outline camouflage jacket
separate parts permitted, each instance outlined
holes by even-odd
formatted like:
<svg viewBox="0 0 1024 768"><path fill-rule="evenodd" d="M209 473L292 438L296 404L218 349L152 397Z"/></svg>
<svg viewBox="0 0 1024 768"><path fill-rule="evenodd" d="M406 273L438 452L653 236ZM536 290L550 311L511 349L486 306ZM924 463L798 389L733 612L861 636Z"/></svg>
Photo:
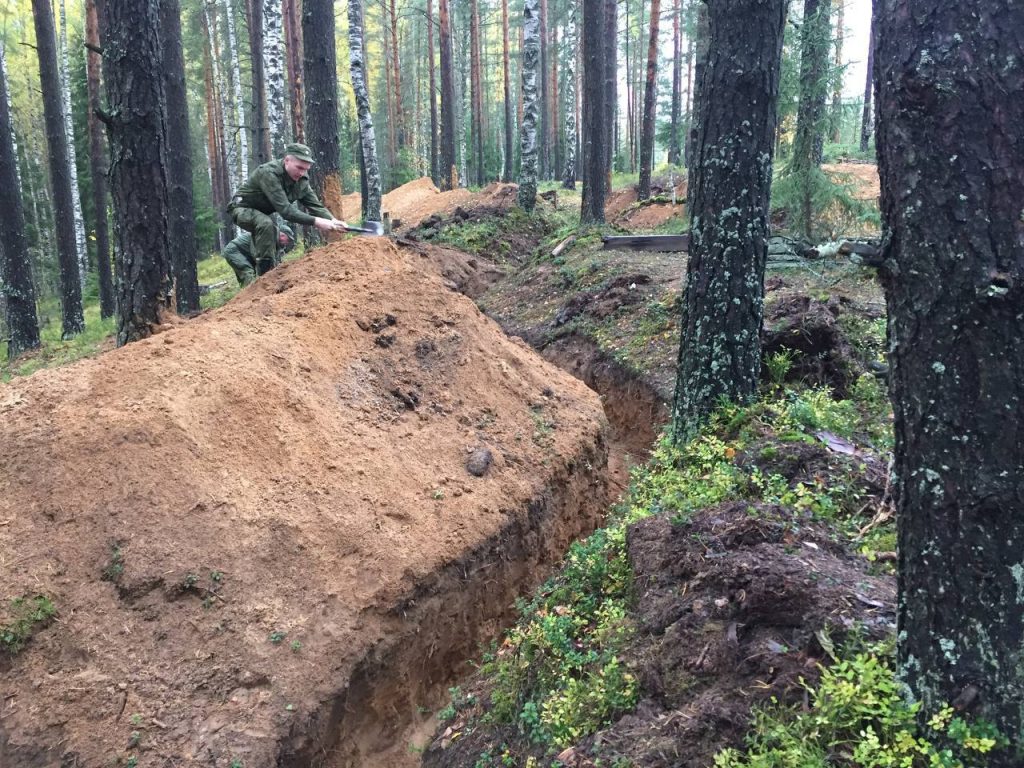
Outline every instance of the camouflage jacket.
<svg viewBox="0 0 1024 768"><path fill-rule="evenodd" d="M243 230L232 240L226 245L225 250L232 248L242 254L246 259L252 259L252 234ZM275 265L281 263L283 254L288 251L294 246L295 240L295 235L293 230L279 218L275 217L279 231L287 234L290 239L290 243L286 246L278 243L274 260Z"/></svg>
<svg viewBox="0 0 1024 768"><path fill-rule="evenodd" d="M266 214L277 212L285 219L299 224L312 225L315 217L332 219L333 215L323 206L305 178L293 181L284 170L283 160L273 160L258 167L236 192L232 199L229 209L236 207L244 207L256 209ZM300 203L308 213L299 208Z"/></svg>

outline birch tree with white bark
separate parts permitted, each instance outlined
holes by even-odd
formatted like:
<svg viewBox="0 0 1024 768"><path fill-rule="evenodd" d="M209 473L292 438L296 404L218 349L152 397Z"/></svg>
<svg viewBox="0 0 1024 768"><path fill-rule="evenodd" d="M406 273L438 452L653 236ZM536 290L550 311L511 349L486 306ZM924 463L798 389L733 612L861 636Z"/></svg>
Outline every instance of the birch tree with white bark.
<svg viewBox="0 0 1024 768"><path fill-rule="evenodd" d="M71 105L65 0L60 0L60 34L59 39L61 95L65 128L67 135L70 180L71 184L77 258L79 266L79 277L83 290L88 270L88 253L86 243L84 220L79 189Z"/></svg>
<svg viewBox="0 0 1024 768"><path fill-rule="evenodd" d="M381 216L381 180L378 162L375 136L366 81L365 63L363 48L363 15L361 0L348 0L350 75L356 102L362 153L364 163L367 199L364 201L365 219L379 222Z"/></svg>
<svg viewBox="0 0 1024 768"><path fill-rule="evenodd" d="M538 0L524 0L524 22L522 64L523 119L521 133L521 165L519 179L518 203L525 210L529 212L535 208L537 189L538 157L537 130L538 126L538 87L537 83L540 54L540 13Z"/></svg>
<svg viewBox="0 0 1024 768"><path fill-rule="evenodd" d="M229 144L234 150L234 161L232 165L232 171L235 176L235 189L248 177L248 146L241 83L241 72L235 33L235 21L230 0L221 0L225 16L228 43L229 65L231 69L232 91L236 123L233 130L228 133Z"/></svg>
<svg viewBox="0 0 1024 768"><path fill-rule="evenodd" d="M283 37L283 15L281 2L277 0L255 0L263 3L263 19L265 82L266 86L268 120L270 132L272 156L279 157L283 155L285 146L288 142L288 137L285 84L285 65Z"/></svg>
<svg viewBox="0 0 1024 768"><path fill-rule="evenodd" d="M576 102L576 77L577 45L576 4L572 3L569 7L564 36L563 59L565 113L564 130L564 148L565 160L563 176L563 189L576 189L576 145L577 125Z"/></svg>

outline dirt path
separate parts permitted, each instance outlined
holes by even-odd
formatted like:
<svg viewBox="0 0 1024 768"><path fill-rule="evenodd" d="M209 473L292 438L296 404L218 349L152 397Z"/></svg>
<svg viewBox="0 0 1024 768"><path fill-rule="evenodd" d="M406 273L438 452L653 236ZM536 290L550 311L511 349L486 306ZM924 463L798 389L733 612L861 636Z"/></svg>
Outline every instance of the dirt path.
<svg viewBox="0 0 1024 768"><path fill-rule="evenodd" d="M449 289L430 266L382 241L357 240L326 248L263 279L221 310L136 345L0 387L0 575L3 612L16 597L46 593L57 608L56 620L39 630L21 654L0 657L0 764L5 766L102 765L115 759L168 760L181 766L308 765L315 755L333 754L334 765L374 765L375 754L395 746L402 722L413 720L506 618L516 595L533 583L604 510L605 420L594 394L505 335L468 300ZM483 466L485 448L491 463L478 478L466 469L471 455Z"/></svg>

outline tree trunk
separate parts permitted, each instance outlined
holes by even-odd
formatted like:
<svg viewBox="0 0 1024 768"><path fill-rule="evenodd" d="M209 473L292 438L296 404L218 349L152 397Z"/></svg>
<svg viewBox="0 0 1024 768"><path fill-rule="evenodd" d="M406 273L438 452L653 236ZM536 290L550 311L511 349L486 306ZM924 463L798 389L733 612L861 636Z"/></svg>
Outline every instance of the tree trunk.
<svg viewBox="0 0 1024 768"><path fill-rule="evenodd" d="M36 34L45 124L50 160L50 169L62 298L62 337L68 338L84 330L84 319L82 305L82 291L76 245L73 193L70 182L70 164L66 126L63 115L53 16L48 0L31 0Z"/></svg>
<svg viewBox="0 0 1024 768"><path fill-rule="evenodd" d="M241 83L241 72L235 33L235 21L231 0L222 0L227 30L229 61L231 72L231 80L235 111L235 124L227 137L229 142L229 153L234 152L236 188L248 177L248 143Z"/></svg>
<svg viewBox="0 0 1024 768"><path fill-rule="evenodd" d="M432 6L432 0L427 0L427 23L429 67L430 109L430 174L435 185L440 185L441 176L440 171L438 125L437 92L435 55L434 36L434 22Z"/></svg>
<svg viewBox="0 0 1024 768"><path fill-rule="evenodd" d="M536 203L538 168L538 71L540 67L540 51L541 45L539 0L524 0L524 46L522 54L522 88L524 108L524 114L521 132L521 166L519 180L518 203L527 212L533 211Z"/></svg>
<svg viewBox="0 0 1024 768"><path fill-rule="evenodd" d="M226 245L234 236L235 226L225 208L235 186L232 177L234 165L231 161L227 136L227 123L225 117L224 83L218 63L219 59L219 45L217 33L216 8L204 3L203 8L207 42L206 53L212 87L208 86L208 93L213 100L213 116L216 164L219 173L222 202L218 209L221 214L222 225L221 246Z"/></svg>
<svg viewBox="0 0 1024 768"><path fill-rule="evenodd" d="M552 0L549 6L550 17L548 22L550 31L549 58L550 65L549 70L548 104L546 110L549 115L547 139L545 141L550 153L549 166L549 178L556 180L562 167L559 149L559 104L558 81L558 31L555 16L555 2Z"/></svg>
<svg viewBox="0 0 1024 768"><path fill-rule="evenodd" d="M63 113L68 150L70 179L74 212L75 238L80 280L84 292L86 276L89 269L88 249L86 244L85 225L78 180L77 157L71 105L71 94L69 72L66 13L64 0L60 0L59 10L60 14L60 76Z"/></svg>
<svg viewBox="0 0 1024 768"><path fill-rule="evenodd" d="M681 126L681 104L682 55L680 23L681 9L681 0L675 0L673 15L673 51L670 136L668 152L668 162L673 165L679 166L681 152L680 147L679 134Z"/></svg>
<svg viewBox="0 0 1024 768"><path fill-rule="evenodd" d="M88 107L88 125L90 148L90 166L95 224L95 246L99 284L100 312L101 318L113 317L116 309L111 267L108 221L108 196L107 181L108 165L106 147L102 126L95 113L101 106L100 96L102 57L96 52L100 45L96 0L88 0L86 10L86 40L93 47L86 52Z"/></svg>
<svg viewBox="0 0 1024 768"><path fill-rule="evenodd" d="M648 50L640 148L640 174L638 190L638 200L644 200L650 197L654 142L657 56L660 9L660 0L651 0L650 19L650 33Z"/></svg>
<svg viewBox="0 0 1024 768"><path fill-rule="evenodd" d="M449 0L438 0L440 49L441 91L440 179L440 190L451 190L457 186L455 143L455 111L456 107L453 76L452 42L449 14Z"/></svg>
<svg viewBox="0 0 1024 768"><path fill-rule="evenodd" d="M845 0L833 0L836 10L835 42L834 49L834 70L831 112L831 140L836 143L840 142L841 138L842 117L843 53L845 14Z"/></svg>
<svg viewBox="0 0 1024 768"><path fill-rule="evenodd" d="M392 81L395 122L396 144L397 150L401 151L407 144L405 118L402 99L401 82L400 50L398 45L397 24L397 16L395 0L390 0L390 28L393 72Z"/></svg>
<svg viewBox="0 0 1024 768"><path fill-rule="evenodd" d="M611 192L611 179L614 157L614 141L618 116L617 107L617 51L618 47L617 0L605 0L605 9L603 13L605 32L604 55L606 59L604 66L605 88L606 92L603 100L605 118L608 124L605 128L604 138L602 143L604 151L605 174L604 191ZM603 211L600 221L604 222ZM602 195L602 206L605 199Z"/></svg>
<svg viewBox="0 0 1024 768"><path fill-rule="evenodd" d="M216 83L214 68L210 21L208 13L204 18L204 27L206 34L204 49L204 65L207 137L207 152L210 159L210 169L212 201L220 225L218 231L218 247L223 248L232 238L233 226L226 208L231 191L226 164L226 155L222 138L222 123L219 107L220 101Z"/></svg>
<svg viewBox="0 0 1024 768"><path fill-rule="evenodd" d="M288 72L290 87L290 102L292 121L292 134L296 142L305 142L305 122L303 110L304 100L304 75L302 65L303 55L302 32L298 4L300 0L284 0L284 21L287 44Z"/></svg>
<svg viewBox="0 0 1024 768"><path fill-rule="evenodd" d="M105 22L104 52L107 98L112 117L108 125L111 148L111 192L120 254L118 284L119 293L117 342L119 346L150 335L160 320L160 309L167 306L169 286L167 173L163 113L159 0L105 0L103 7Z"/></svg>
<svg viewBox="0 0 1024 768"><path fill-rule="evenodd" d="M860 137L860 149L863 154L867 152L872 129L872 102L874 58L874 32L869 37L869 44L867 58L867 70Z"/></svg>
<svg viewBox="0 0 1024 768"><path fill-rule="evenodd" d="M564 57L563 67L565 87L564 97L565 109L564 136L564 154L563 189L576 189L576 153L577 133L576 62L578 54L576 19L577 8L575 0L570 0L567 17L564 41Z"/></svg>
<svg viewBox="0 0 1024 768"><path fill-rule="evenodd" d="M356 100L362 155L364 163L367 191L364 201L365 219L379 221L381 217L381 182L377 159L376 144L368 94L366 85L362 35L363 25L361 0L349 0L348 12L349 24L349 46L351 79ZM305 0L308 4L312 0Z"/></svg>
<svg viewBox="0 0 1024 768"><path fill-rule="evenodd" d="M606 105L607 89L606 67L612 66L606 51L607 27L605 16L608 4L605 0L582 0L583 36L582 45L583 61L582 116L583 114L582 149L583 187L581 195L581 224L596 224L605 222L606 172L606 162L609 122L606 116L609 110Z"/></svg>
<svg viewBox="0 0 1024 768"><path fill-rule="evenodd" d="M305 108L307 140L315 161L310 174L311 185L329 211L340 211L342 193L340 169L340 153L338 115L338 92L334 8L332 0L303 0L302 14L304 51L303 66L306 79L306 101Z"/></svg>
<svg viewBox="0 0 1024 768"><path fill-rule="evenodd" d="M539 51L538 76L539 102L537 106L538 156L537 174L539 178L550 178L549 163L549 148L546 141L548 134L547 127L551 118L548 112L549 107L548 96L549 83L546 76L549 51L547 39L548 9L548 0L539 0Z"/></svg>
<svg viewBox="0 0 1024 768"><path fill-rule="evenodd" d="M36 348L40 345L40 339L33 284L27 243L16 152L13 141L14 131L11 113L3 48L0 44L0 210L5 212L0 218L0 277L0 293L4 301L4 317L8 331L8 358L13 359L25 351Z"/></svg>
<svg viewBox="0 0 1024 768"><path fill-rule="evenodd" d="M253 159L257 166L270 160L271 152L266 92L264 36L263 0L246 0L247 18L250 44L251 58L253 149Z"/></svg>
<svg viewBox="0 0 1024 768"><path fill-rule="evenodd" d="M690 128L686 141L686 163L688 170L688 199L694 183L695 142L702 118L700 111L703 100L699 90L703 81L703 74L708 60L709 48L708 9L706 3L698 0L695 4L696 10L695 34L690 46L694 53L694 75L692 89L693 93L692 106L690 113Z"/></svg>
<svg viewBox="0 0 1024 768"><path fill-rule="evenodd" d="M829 0L805 0L803 24L801 32L800 94L792 158L788 172L796 178L801 200L796 223L805 238L812 239L814 178L821 163L821 150L825 127L824 123L827 92L827 70L829 43Z"/></svg>
<svg viewBox="0 0 1024 768"><path fill-rule="evenodd" d="M1021 208L1024 192L1024 101L1006 95L1024 93L1024 7L1016 0L994 0L985 4L881 0L876 6L874 63L884 239L882 276L889 312L890 387L894 410L898 553L898 670L924 721L945 705L994 724L1012 747L985 755L988 768L1018 768L1024 739L1024 668L1020 664L1024 621L1024 495L1021 478L1024 461L1024 265Z"/></svg>
<svg viewBox="0 0 1024 768"><path fill-rule="evenodd" d="M197 273L198 248L197 244L195 213L193 201L191 143L187 97L181 36L179 0L160 0L160 37L163 49L163 86L166 105L165 130L167 161L167 208L170 264L178 314L188 315L199 311L200 306Z"/></svg>
<svg viewBox="0 0 1024 768"><path fill-rule="evenodd" d="M732 402L745 402L756 394L760 369L760 333L763 311L763 282L767 250L769 203L786 0L721 0L708 4L709 45L714 54L707 60L697 92L701 117L694 148L693 183L690 192L692 222L686 286L682 312L680 353L672 415L672 434L677 444L689 438L723 398Z"/></svg>
<svg viewBox="0 0 1024 768"><path fill-rule="evenodd" d="M514 161L513 138L514 132L512 94L511 89L510 64L509 15L508 4L509 0L502 0L503 67L504 109L505 124L504 145L504 168L502 176L503 181L510 182L514 176Z"/></svg>
<svg viewBox="0 0 1024 768"><path fill-rule="evenodd" d="M263 59L265 66L267 118L270 137L271 157L281 157L284 153L284 147L288 142L287 118L285 104L286 95L284 71L283 21L282 4L279 0L253 0L263 4Z"/></svg>
<svg viewBox="0 0 1024 768"><path fill-rule="evenodd" d="M480 26L478 0L470 0L470 45L471 113L470 117L471 133L471 151L473 156L474 178L476 184L482 187L484 176L483 170L482 109L482 100L480 74Z"/></svg>

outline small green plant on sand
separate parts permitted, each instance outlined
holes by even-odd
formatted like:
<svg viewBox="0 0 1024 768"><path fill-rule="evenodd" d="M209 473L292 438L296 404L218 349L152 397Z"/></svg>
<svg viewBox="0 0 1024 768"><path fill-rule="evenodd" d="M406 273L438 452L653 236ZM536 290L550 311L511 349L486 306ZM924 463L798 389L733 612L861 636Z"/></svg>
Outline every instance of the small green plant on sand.
<svg viewBox="0 0 1024 768"><path fill-rule="evenodd" d="M52 601L47 596L39 595L34 597L20 597L11 601L9 613L10 618L8 622L0 625L0 650L13 654L19 652L28 642L37 627L44 625L54 616L56 610Z"/></svg>

